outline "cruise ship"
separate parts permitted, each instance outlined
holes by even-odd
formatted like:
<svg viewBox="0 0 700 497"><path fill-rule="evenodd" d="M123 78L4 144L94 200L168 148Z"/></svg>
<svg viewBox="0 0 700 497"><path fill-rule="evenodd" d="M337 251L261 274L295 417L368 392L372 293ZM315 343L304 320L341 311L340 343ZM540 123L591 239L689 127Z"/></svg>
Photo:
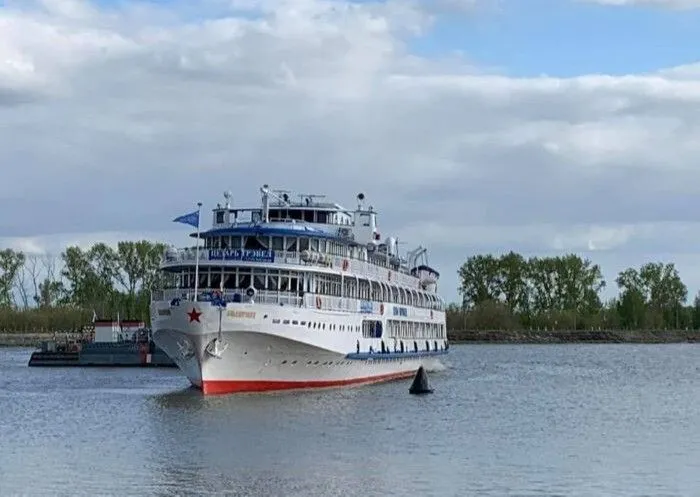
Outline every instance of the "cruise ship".
<svg viewBox="0 0 700 497"><path fill-rule="evenodd" d="M251 208L236 208L231 206L231 192L224 192L224 202L213 209L212 226L206 231L200 231L201 202L197 210L173 220L198 228L190 235L198 240L193 248L167 248L160 266L165 286L151 295L151 322L154 341L176 364L184 375L205 394L219 394L333 387L367 384L412 377L421 365L427 372L445 368L442 360L449 350L445 318L445 303L437 291L439 273L428 264L426 248L419 246L401 256L397 238L380 234L377 213L372 206L365 207L365 195L359 193L355 210L347 209L321 195L297 194L262 186L260 204Z"/></svg>

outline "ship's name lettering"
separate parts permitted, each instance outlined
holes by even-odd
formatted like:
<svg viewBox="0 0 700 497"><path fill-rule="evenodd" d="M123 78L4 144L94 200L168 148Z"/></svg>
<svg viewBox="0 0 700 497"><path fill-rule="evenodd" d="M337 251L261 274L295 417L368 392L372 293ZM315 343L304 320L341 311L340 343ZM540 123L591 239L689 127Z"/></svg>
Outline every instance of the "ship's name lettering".
<svg viewBox="0 0 700 497"><path fill-rule="evenodd" d="M248 311L233 310L226 312L229 317L235 318L254 319L256 315L256 312Z"/></svg>
<svg viewBox="0 0 700 497"><path fill-rule="evenodd" d="M209 260L245 261L250 262L274 262L274 251L261 249L260 250L240 249L209 249Z"/></svg>
<svg viewBox="0 0 700 497"><path fill-rule="evenodd" d="M396 316L401 316L406 317L408 316L408 312L407 308L403 307L399 307L395 306L393 309L393 315Z"/></svg>

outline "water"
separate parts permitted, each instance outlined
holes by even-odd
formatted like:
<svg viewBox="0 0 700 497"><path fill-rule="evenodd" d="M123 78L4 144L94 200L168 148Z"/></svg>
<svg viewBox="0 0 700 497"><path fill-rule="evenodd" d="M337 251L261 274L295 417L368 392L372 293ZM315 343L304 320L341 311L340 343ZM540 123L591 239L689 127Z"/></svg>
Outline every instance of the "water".
<svg viewBox="0 0 700 497"><path fill-rule="evenodd" d="M469 496L553 496L700 496L700 345L677 345L453 346L448 371L429 376L436 393L426 396L408 395L409 381L341 390L295 394L201 397L175 370L26 368L29 349L0 349L0 495L140 496L145 495L375 496Z"/></svg>

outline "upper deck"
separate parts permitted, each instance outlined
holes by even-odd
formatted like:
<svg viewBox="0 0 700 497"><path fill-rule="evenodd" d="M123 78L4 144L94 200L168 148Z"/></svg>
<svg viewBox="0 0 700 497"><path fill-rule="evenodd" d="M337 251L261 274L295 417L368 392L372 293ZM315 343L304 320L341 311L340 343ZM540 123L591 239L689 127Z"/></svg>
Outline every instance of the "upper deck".
<svg viewBox="0 0 700 497"><path fill-rule="evenodd" d="M212 227L208 230L190 235L204 239L204 247L199 249L199 262L206 265L239 266L267 264L286 266L290 269L303 267L321 272L342 273L414 288L418 288L422 277L428 272L436 282L440 275L427 265L426 250L421 246L401 257L396 238L389 236L382 240L377 223L377 213L372 206L364 208L364 194L357 195L358 206L353 212L338 204L324 201L322 195L300 195L297 201L292 200L289 192L279 190L271 192L266 184L261 190L261 206L256 208L231 208L229 192L225 193L226 205L218 204L213 211ZM166 251L161 267L172 270L194 264L197 257L196 248ZM435 291L435 284L430 290Z"/></svg>

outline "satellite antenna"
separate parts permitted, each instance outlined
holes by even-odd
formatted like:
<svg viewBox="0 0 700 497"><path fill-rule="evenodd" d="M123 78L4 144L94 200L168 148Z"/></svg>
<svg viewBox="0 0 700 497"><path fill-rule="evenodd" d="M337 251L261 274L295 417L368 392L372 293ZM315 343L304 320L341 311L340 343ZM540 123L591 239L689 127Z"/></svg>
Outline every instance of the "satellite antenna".
<svg viewBox="0 0 700 497"><path fill-rule="evenodd" d="M224 197L226 200L226 205L227 209L230 208L230 199L232 195L231 191L229 190L228 190L223 193Z"/></svg>

